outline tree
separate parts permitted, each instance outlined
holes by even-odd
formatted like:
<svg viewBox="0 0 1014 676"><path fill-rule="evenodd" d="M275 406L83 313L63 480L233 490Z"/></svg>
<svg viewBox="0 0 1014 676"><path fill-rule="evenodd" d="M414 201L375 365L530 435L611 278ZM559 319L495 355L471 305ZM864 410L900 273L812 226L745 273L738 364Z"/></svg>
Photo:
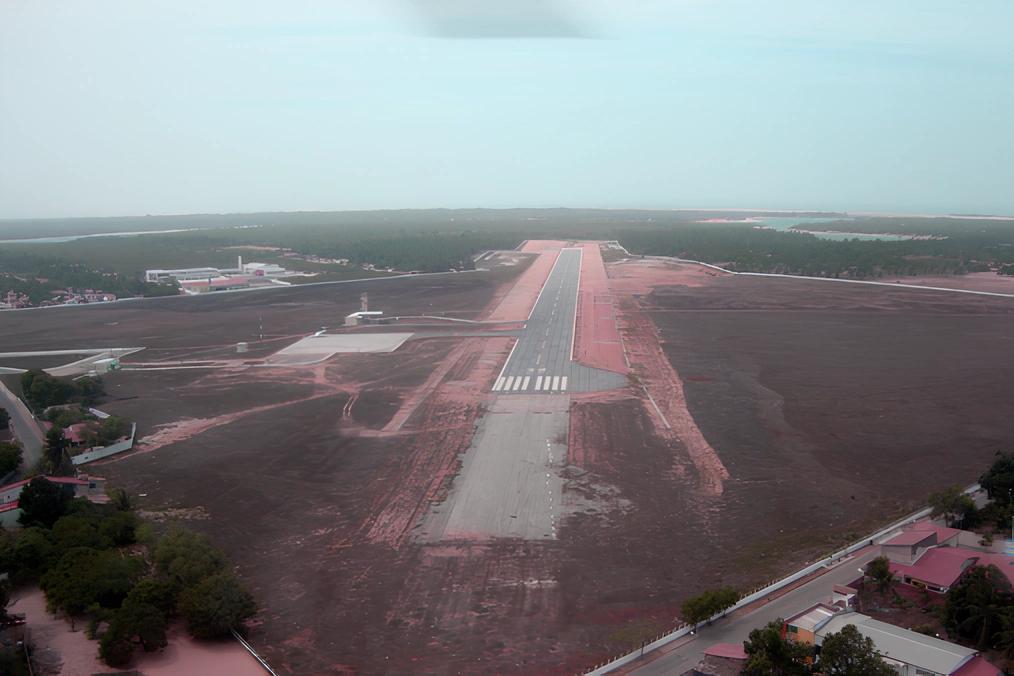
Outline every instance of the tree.
<svg viewBox="0 0 1014 676"><path fill-rule="evenodd" d="M132 658L134 650L134 646L129 636L108 629L101 637L99 653L101 658L107 665L118 668L127 666L130 662Z"/></svg>
<svg viewBox="0 0 1014 676"><path fill-rule="evenodd" d="M203 578L219 572L224 568L225 560L221 552L212 546L204 536L184 529L175 528L158 542L153 553L153 560L159 571L168 576L171 581L184 588L193 586Z"/></svg>
<svg viewBox="0 0 1014 676"><path fill-rule="evenodd" d="M49 531L43 528L35 527L24 528L17 536L13 545L11 568L11 576L20 579L32 578L45 572L55 557L56 551Z"/></svg>
<svg viewBox="0 0 1014 676"><path fill-rule="evenodd" d="M28 402L36 411L40 411L50 406L64 404L75 394L76 388L72 383L56 378L39 369L33 369L22 374L21 382L23 394Z"/></svg>
<svg viewBox="0 0 1014 676"><path fill-rule="evenodd" d="M127 596L144 569L143 561L134 557L124 557L114 550L98 551L93 549L78 547L66 551L55 565L42 576L40 585L46 593L47 601L53 608L62 610L72 616L82 613L93 604L106 608L118 608Z"/></svg>
<svg viewBox="0 0 1014 676"><path fill-rule="evenodd" d="M969 525L974 518L976 511L974 500L962 490L960 486L953 486L930 495L928 501L933 510L932 517L944 516L949 526L959 524L963 526Z"/></svg>
<svg viewBox="0 0 1014 676"><path fill-rule="evenodd" d="M181 611L193 636L197 638L214 638L228 635L231 629L237 626L256 612L256 607L252 597L232 574L223 572L205 578L191 588L184 592L181 598Z"/></svg>
<svg viewBox="0 0 1014 676"><path fill-rule="evenodd" d="M109 631L122 636L128 637L130 641L138 640L146 652L152 652L164 648L167 644L166 632L167 626L164 614L156 607L142 603L126 603L116 612L110 625Z"/></svg>
<svg viewBox="0 0 1014 676"><path fill-rule="evenodd" d="M75 381L76 397L84 404L88 406L94 405L101 397L105 395L104 384L101 378L97 376L89 376L80 378Z"/></svg>
<svg viewBox="0 0 1014 676"><path fill-rule="evenodd" d="M1009 505L1014 497L1014 452L997 452L993 464L979 479L980 486L984 489L991 500L1002 505Z"/></svg>
<svg viewBox="0 0 1014 676"><path fill-rule="evenodd" d="M992 565L986 566L972 566L948 592L943 611L944 623L948 630L972 642L980 649L992 648L998 644L1004 618L1014 604L1014 593L1010 582L1001 570Z"/></svg>
<svg viewBox="0 0 1014 676"><path fill-rule="evenodd" d="M760 629L755 629L750 632L748 639L744 644L744 649L748 657L743 673L753 675L791 676L808 674L809 670L806 661L811 655L811 648L803 644L796 644L785 639L782 635L783 620L779 618Z"/></svg>
<svg viewBox="0 0 1014 676"><path fill-rule="evenodd" d="M10 416L6 409L0 407L0 430L8 429Z"/></svg>
<svg viewBox="0 0 1014 676"><path fill-rule="evenodd" d="M147 605L157 608L164 616L169 616L174 613L176 605L176 590L172 584L167 581L155 578L149 578L141 581L131 589L123 605Z"/></svg>
<svg viewBox="0 0 1014 676"><path fill-rule="evenodd" d="M689 598L682 604L681 609L683 618L686 622L695 626L711 618L734 605L740 598L739 592L729 586L715 590L708 590L697 596Z"/></svg>
<svg viewBox="0 0 1014 676"><path fill-rule="evenodd" d="M100 424L97 436L97 440L100 444L107 445L111 444L123 437L128 436L131 428L130 423L124 418L117 416L109 416Z"/></svg>
<svg viewBox="0 0 1014 676"><path fill-rule="evenodd" d="M819 670L828 676L896 676L897 672L880 657L871 638L863 636L854 625L849 624L836 633L828 634L823 641L819 657Z"/></svg>
<svg viewBox="0 0 1014 676"><path fill-rule="evenodd" d="M25 526L38 525L49 529L65 512L71 496L69 491L64 486L52 482L42 477L35 477L22 490L19 496L19 503L22 513L19 519L19 523Z"/></svg>
<svg viewBox="0 0 1014 676"><path fill-rule="evenodd" d="M54 470L62 465L64 461L69 443L64 435L64 430L54 425L46 432L45 439L45 458L50 468Z"/></svg>
<svg viewBox="0 0 1014 676"><path fill-rule="evenodd" d="M20 444L15 442L0 442L0 476L4 476L10 472L15 470L21 465L22 459L22 449Z"/></svg>
<svg viewBox="0 0 1014 676"><path fill-rule="evenodd" d="M115 546L121 546L133 544L136 540L135 535L139 522L138 518L132 511L116 511L106 514L99 522L99 533L106 538Z"/></svg>
<svg viewBox="0 0 1014 676"><path fill-rule="evenodd" d="M130 496L125 490L117 488L112 488L106 491L107 493L111 504L119 511L130 511L133 509L133 505Z"/></svg>
<svg viewBox="0 0 1014 676"><path fill-rule="evenodd" d="M893 575L890 569L890 560L885 556L881 556L872 560L867 566L866 571L866 575L873 579L879 592L883 594L889 590L894 580Z"/></svg>
<svg viewBox="0 0 1014 676"><path fill-rule="evenodd" d="M110 538L100 532L101 517L79 514L68 514L57 520L52 529L53 541L59 551L66 551L75 547L85 547L95 549L105 549L111 546L112 542Z"/></svg>

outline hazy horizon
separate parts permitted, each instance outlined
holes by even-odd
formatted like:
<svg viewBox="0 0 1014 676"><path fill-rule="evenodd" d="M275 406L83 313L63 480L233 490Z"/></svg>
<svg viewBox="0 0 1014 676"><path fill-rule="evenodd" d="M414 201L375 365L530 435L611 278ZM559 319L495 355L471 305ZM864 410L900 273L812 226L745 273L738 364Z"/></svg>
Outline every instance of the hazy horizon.
<svg viewBox="0 0 1014 676"><path fill-rule="evenodd" d="M448 208L740 209L938 214L1014 214L1014 164L1014 56L1007 46L1014 5L998 0L959 6L939 0L852 3L647 1L632 8L612 0L494 3L406 0L331 5L312 1L197 4L106 0L85 5L16 0L0 8L0 219Z"/></svg>

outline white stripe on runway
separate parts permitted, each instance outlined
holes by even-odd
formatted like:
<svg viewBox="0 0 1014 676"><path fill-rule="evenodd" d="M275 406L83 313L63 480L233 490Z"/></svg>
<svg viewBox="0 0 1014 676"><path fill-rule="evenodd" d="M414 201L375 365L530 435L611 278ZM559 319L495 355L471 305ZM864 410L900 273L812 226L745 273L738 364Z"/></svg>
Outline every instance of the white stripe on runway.
<svg viewBox="0 0 1014 676"><path fill-rule="evenodd" d="M513 376L508 376L505 383L503 390L508 392L511 388L514 378Z"/></svg>
<svg viewBox="0 0 1014 676"><path fill-rule="evenodd" d="M561 388L562 392L567 390L567 385L568 377L566 376L562 376L561 379Z"/></svg>
<svg viewBox="0 0 1014 676"><path fill-rule="evenodd" d="M543 376L537 376L535 386L534 390L542 390Z"/></svg>
<svg viewBox="0 0 1014 676"><path fill-rule="evenodd" d="M512 388L512 391L516 391L520 389L520 386L522 382L522 378L519 376L517 376L514 385Z"/></svg>
<svg viewBox="0 0 1014 676"><path fill-rule="evenodd" d="M546 391L550 390L551 384L551 376L546 376L544 382L543 386L543 390Z"/></svg>
<svg viewBox="0 0 1014 676"><path fill-rule="evenodd" d="M521 387L522 390L527 390L529 384L530 378L529 376L525 376L523 380L523 383Z"/></svg>
<svg viewBox="0 0 1014 676"><path fill-rule="evenodd" d="M559 390L559 376L553 376L552 385L552 390Z"/></svg>
<svg viewBox="0 0 1014 676"><path fill-rule="evenodd" d="M499 377L496 382L496 383L493 388L493 391L500 391L502 388L504 384L505 378L503 377Z"/></svg>

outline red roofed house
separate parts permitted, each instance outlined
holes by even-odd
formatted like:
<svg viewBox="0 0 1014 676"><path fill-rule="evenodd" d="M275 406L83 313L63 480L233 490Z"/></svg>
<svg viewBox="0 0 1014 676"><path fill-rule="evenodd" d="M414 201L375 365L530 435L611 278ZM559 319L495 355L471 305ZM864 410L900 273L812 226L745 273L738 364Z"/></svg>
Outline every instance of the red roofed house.
<svg viewBox="0 0 1014 676"><path fill-rule="evenodd" d="M954 585L967 569L976 563L980 557L980 553L959 548L945 547L935 547L926 551L911 564L891 562L890 568L898 580L907 584L939 593L945 593Z"/></svg>
<svg viewBox="0 0 1014 676"><path fill-rule="evenodd" d="M954 547L959 545L959 536L962 531L958 529L944 526L928 521L921 521L910 526L908 530L919 532L931 532L935 534L938 546L949 546Z"/></svg>
<svg viewBox="0 0 1014 676"><path fill-rule="evenodd" d="M41 477L53 483L66 486L72 491L73 497L84 497L93 502L100 503L108 502L108 497L105 493L105 478L82 476L80 477ZM22 490L32 479L27 479L0 487L0 526L9 527L18 527L18 518L22 512L18 506L18 500Z"/></svg>
<svg viewBox="0 0 1014 676"><path fill-rule="evenodd" d="M938 525L930 522L919 522L881 544L881 552L890 559L890 568L900 582L939 593L946 593L972 565L997 565L1014 583L1014 569L1009 558L979 550L966 548L959 544L963 531Z"/></svg>
<svg viewBox="0 0 1014 676"><path fill-rule="evenodd" d="M704 651L704 659L694 668L684 673L683 676L737 676L741 674L748 658L742 644L720 643L711 646Z"/></svg>
<svg viewBox="0 0 1014 676"><path fill-rule="evenodd" d="M96 426L94 422L81 422L70 425L65 428L63 434L64 437L72 447L79 447L85 444L89 432L93 431Z"/></svg>

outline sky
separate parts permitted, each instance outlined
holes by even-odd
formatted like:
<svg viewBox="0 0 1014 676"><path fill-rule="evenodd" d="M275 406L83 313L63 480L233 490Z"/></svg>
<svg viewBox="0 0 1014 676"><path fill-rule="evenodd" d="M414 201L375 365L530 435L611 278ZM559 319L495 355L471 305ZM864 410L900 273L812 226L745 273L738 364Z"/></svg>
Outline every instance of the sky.
<svg viewBox="0 0 1014 676"><path fill-rule="evenodd" d="M801 0L797 1L631 0L330 0L326 1L0 0L0 218L442 207L756 208L1014 214L1014 4L1008 0Z"/></svg>

